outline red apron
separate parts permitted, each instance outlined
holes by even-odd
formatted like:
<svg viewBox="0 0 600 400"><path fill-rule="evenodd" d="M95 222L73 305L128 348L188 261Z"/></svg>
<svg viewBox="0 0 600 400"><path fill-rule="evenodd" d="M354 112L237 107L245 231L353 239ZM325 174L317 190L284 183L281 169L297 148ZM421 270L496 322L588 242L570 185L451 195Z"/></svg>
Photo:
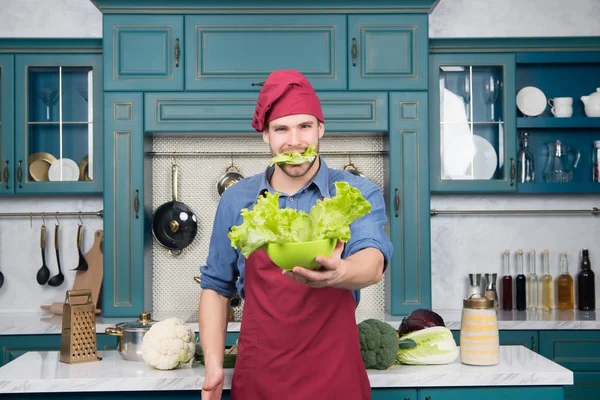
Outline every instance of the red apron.
<svg viewBox="0 0 600 400"><path fill-rule="evenodd" d="M355 313L356 302L350 291L336 288L311 288L283 276L280 268L271 261L264 250L260 249L252 253L245 263L245 299L239 343L239 350L234 371L231 396L231 400L371 400L371 387L361 355Z"/></svg>

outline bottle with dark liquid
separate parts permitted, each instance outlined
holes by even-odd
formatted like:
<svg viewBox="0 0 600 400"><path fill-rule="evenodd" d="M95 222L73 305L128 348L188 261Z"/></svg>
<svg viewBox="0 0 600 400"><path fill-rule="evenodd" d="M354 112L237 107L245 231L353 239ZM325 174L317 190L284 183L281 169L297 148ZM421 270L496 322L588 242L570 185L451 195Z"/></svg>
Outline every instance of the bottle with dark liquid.
<svg viewBox="0 0 600 400"><path fill-rule="evenodd" d="M559 310L574 310L574 290L573 279L569 273L568 268L568 264L567 253L563 252L560 257L560 274L557 280L558 293L558 297L557 304Z"/></svg>
<svg viewBox="0 0 600 400"><path fill-rule="evenodd" d="M517 264L518 274L516 278L516 306L517 310L522 311L526 310L526 278L524 274L523 267L523 249L518 249Z"/></svg>
<svg viewBox="0 0 600 400"><path fill-rule="evenodd" d="M584 311L595 310L595 275L591 268L591 264L588 249L583 249L582 254L581 269L579 272L577 277L578 281L578 309Z"/></svg>
<svg viewBox="0 0 600 400"><path fill-rule="evenodd" d="M511 311L513 308L513 280L510 271L510 251L506 250L504 253L503 266L502 291L502 309L506 311Z"/></svg>

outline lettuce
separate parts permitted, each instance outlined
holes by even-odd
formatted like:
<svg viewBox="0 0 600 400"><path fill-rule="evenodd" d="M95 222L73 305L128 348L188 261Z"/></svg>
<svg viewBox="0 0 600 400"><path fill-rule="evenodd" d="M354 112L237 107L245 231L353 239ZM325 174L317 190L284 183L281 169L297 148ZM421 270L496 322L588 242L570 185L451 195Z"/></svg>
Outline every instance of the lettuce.
<svg viewBox="0 0 600 400"><path fill-rule="evenodd" d="M371 211L371 205L362 195L360 191L346 182L335 182L336 196L317 201L309 213L288 208L279 209L279 193L266 192L266 196L260 196L251 210L247 208L242 209L240 214L243 218L243 224L232 227L228 235L232 247L241 249L242 254L247 258L252 252L268 243L293 243L319 240L328 238L347 241L351 238L350 224Z"/></svg>
<svg viewBox="0 0 600 400"><path fill-rule="evenodd" d="M314 145L310 144L306 150L302 153L296 151L281 153L273 157L269 165L271 166L275 164L292 164L296 165L301 164L308 162L312 162L317 155L317 153Z"/></svg>

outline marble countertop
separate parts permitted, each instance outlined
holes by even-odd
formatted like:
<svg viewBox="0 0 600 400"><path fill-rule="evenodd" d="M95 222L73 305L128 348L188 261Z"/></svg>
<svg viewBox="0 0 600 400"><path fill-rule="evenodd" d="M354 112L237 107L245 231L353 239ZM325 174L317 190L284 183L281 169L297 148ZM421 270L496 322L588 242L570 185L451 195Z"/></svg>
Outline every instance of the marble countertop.
<svg viewBox="0 0 600 400"><path fill-rule="evenodd" d="M105 351L100 353L102 361L70 365L59 362L59 352L29 352L0 368L0 393L73 392L96 392L166 390L200 390L204 380L204 367L196 362L191 366L168 371L155 370L142 362L124 361L116 351ZM391 387L457 387L480 386L561 386L573 384L573 373L565 368L522 346L502 346L500 350L500 362L497 366L479 367L463 365L458 358L453 364L434 366L397 366L385 371L369 370L368 373L372 388ZM231 388L233 369L226 369L224 388Z"/></svg>
<svg viewBox="0 0 600 400"><path fill-rule="evenodd" d="M592 311L565 311L555 310L550 312L534 311L503 311L498 311L499 330L600 330L600 312ZM36 312L34 313L0 313L0 335L61 334L62 316ZM459 330L462 310L433 310L443 318L446 326L452 330ZM364 315L357 313L357 322L373 317L384 320L396 328L398 328L404 316L392 316L381 311ZM96 327L97 333L104 333L107 327L114 327L117 323L135 321L137 318L105 318L101 316L96 316ZM228 332L240 332L241 322L229 322L228 327ZM197 322L189 322L187 325L195 332L199 331Z"/></svg>

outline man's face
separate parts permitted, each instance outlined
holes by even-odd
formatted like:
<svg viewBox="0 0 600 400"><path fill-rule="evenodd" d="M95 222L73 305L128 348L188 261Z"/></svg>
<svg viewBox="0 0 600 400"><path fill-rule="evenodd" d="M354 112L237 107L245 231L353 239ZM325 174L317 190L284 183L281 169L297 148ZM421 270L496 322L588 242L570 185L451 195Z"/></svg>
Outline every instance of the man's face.
<svg viewBox="0 0 600 400"><path fill-rule="evenodd" d="M319 122L315 116L304 114L299 114L282 117L274 120L269 123L268 130L263 131L263 138L265 142L269 144L270 149L273 156L278 154L295 150L301 152L305 151L311 143L314 145L317 152L319 151L319 139L324 135L324 125ZM305 175L311 168L316 161L316 157L313 161L298 165L294 165L282 164L278 166L290 177L300 177Z"/></svg>

